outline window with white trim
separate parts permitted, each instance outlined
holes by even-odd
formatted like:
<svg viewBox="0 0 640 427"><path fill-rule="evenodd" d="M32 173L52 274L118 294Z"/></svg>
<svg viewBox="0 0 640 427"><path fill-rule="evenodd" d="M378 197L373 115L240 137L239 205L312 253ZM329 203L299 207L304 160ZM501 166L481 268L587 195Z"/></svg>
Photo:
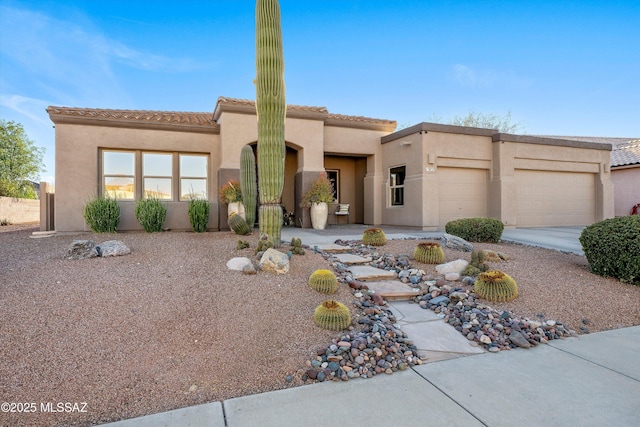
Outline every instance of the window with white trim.
<svg viewBox="0 0 640 427"><path fill-rule="evenodd" d="M406 175L406 166L398 166L389 169L389 176L390 198L391 206L404 206L404 183Z"/></svg>

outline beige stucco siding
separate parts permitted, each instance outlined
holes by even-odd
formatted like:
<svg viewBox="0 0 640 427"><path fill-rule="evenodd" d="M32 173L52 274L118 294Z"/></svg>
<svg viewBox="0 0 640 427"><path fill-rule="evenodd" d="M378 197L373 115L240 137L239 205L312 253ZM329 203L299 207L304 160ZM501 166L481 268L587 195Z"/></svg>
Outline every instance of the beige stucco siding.
<svg viewBox="0 0 640 427"><path fill-rule="evenodd" d="M83 217L83 209L86 202L101 191L100 163L100 149L106 149L196 153L209 154L209 199L217 207L216 191L217 179L212 172L220 162L217 156L218 136L209 134L155 130L151 129L137 129L60 123L56 125L56 200L55 229L59 231L69 231L88 230ZM167 202L168 212L165 227L173 229L191 229L187 214L187 202ZM121 221L119 229L126 230L142 229L133 216L134 201L121 201ZM210 219L209 227L217 227L217 216L213 215Z"/></svg>
<svg viewBox="0 0 640 427"><path fill-rule="evenodd" d="M640 165L628 168L621 168L612 170L611 175L614 187L615 197L615 216L620 216L629 215L633 206L640 203Z"/></svg>

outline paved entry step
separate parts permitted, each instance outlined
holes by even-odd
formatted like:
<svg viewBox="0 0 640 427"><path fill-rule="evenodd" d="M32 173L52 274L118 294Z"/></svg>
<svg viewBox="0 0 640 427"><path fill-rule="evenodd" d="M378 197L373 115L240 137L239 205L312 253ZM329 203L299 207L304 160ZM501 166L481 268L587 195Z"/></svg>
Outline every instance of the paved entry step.
<svg viewBox="0 0 640 427"><path fill-rule="evenodd" d="M354 279L362 281L375 281L382 280L395 279L397 274L393 271L385 270L377 268L370 266L359 265L349 266L349 271L351 272Z"/></svg>
<svg viewBox="0 0 640 427"><path fill-rule="evenodd" d="M339 253L334 256L342 263L349 265L366 264L371 262L373 260L369 257L361 257L361 256L348 253Z"/></svg>
<svg viewBox="0 0 640 427"><path fill-rule="evenodd" d="M373 291L387 300L409 300L418 295L420 291L418 288L414 288L398 280L384 280L382 281L375 281L367 282L366 285L369 289Z"/></svg>

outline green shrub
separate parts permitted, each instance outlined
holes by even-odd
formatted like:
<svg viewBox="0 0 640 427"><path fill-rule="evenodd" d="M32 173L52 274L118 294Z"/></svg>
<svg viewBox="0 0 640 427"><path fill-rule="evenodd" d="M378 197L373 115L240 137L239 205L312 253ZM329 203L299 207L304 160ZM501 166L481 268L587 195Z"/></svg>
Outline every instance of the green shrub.
<svg viewBox="0 0 640 427"><path fill-rule="evenodd" d="M83 215L86 222L92 231L98 233L115 233L120 219L120 208L117 201L115 199L104 196L96 196L85 204Z"/></svg>
<svg viewBox="0 0 640 427"><path fill-rule="evenodd" d="M640 285L640 214L609 219L590 225L584 229L579 239L592 272L599 275L613 277L625 282Z"/></svg>
<svg viewBox="0 0 640 427"><path fill-rule="evenodd" d="M446 233L454 235L471 242L492 242L496 243L500 241L504 228L504 224L499 220L491 218L466 218L450 221L445 225L445 229Z"/></svg>
<svg viewBox="0 0 640 427"><path fill-rule="evenodd" d="M136 218L146 232L158 232L162 231L163 224L166 218L167 209L157 198L146 198L136 202L134 214Z"/></svg>
<svg viewBox="0 0 640 427"><path fill-rule="evenodd" d="M209 217L210 209L210 203L206 200L194 198L189 200L188 215L194 232L205 232L206 230Z"/></svg>

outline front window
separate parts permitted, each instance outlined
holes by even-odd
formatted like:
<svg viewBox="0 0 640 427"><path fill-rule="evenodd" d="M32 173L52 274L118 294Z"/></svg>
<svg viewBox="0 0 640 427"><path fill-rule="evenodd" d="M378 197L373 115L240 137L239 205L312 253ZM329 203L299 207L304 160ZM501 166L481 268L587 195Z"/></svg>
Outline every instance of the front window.
<svg viewBox="0 0 640 427"><path fill-rule="evenodd" d="M180 200L201 199L207 199L207 157L200 155L190 155L180 154Z"/></svg>
<svg viewBox="0 0 640 427"><path fill-rule="evenodd" d="M391 197L390 198L392 206L400 206L404 205L404 184L406 173L406 166L398 166L390 169L390 177L389 175L390 189Z"/></svg>
<svg viewBox="0 0 640 427"><path fill-rule="evenodd" d="M106 149L101 151L102 161L102 193L106 196L120 200L135 200L152 197L164 200L174 200L187 201L193 198L207 199L208 189L208 156L203 154L150 152L141 150L119 151Z"/></svg>
<svg viewBox="0 0 640 427"><path fill-rule="evenodd" d="M135 199L135 154L132 152L123 152L105 151L103 154L103 187L105 196L122 200L131 200Z"/></svg>
<svg viewBox="0 0 640 427"><path fill-rule="evenodd" d="M143 190L144 198L172 199L172 154L143 153Z"/></svg>

